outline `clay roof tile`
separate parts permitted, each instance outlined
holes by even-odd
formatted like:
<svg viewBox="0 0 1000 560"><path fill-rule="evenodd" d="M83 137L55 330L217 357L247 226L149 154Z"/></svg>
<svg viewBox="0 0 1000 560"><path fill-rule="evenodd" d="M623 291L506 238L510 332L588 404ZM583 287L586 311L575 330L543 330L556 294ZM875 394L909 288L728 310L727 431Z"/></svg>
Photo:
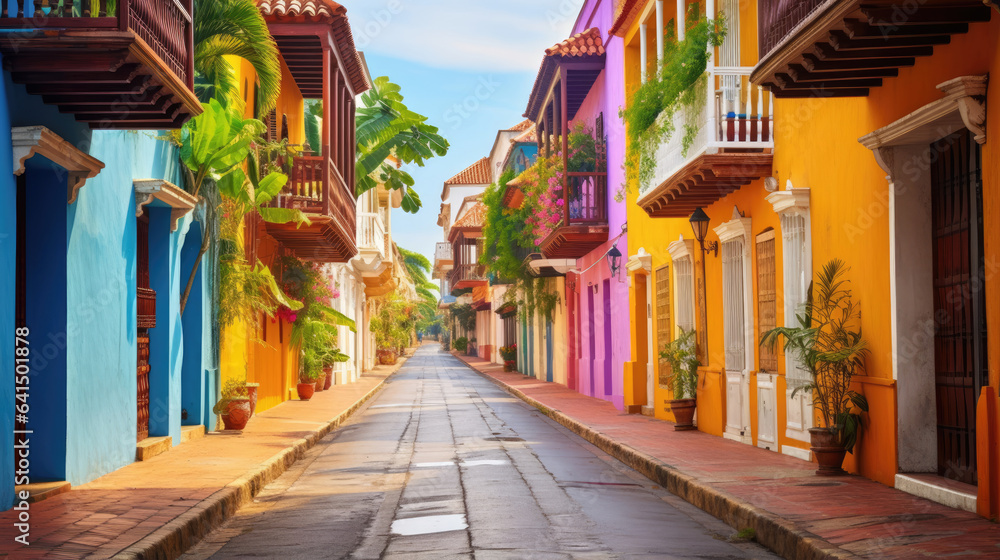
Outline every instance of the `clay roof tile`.
<svg viewBox="0 0 1000 560"><path fill-rule="evenodd" d="M488 158L484 157L475 163L445 182L445 185L454 184L489 184L492 180L492 175Z"/></svg>

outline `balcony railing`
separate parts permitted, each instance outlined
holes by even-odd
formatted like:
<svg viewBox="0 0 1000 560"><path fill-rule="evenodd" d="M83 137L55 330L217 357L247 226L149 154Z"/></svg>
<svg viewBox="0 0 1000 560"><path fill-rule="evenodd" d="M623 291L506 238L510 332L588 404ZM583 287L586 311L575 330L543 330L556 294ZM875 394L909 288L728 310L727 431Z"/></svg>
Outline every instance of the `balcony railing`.
<svg viewBox="0 0 1000 560"><path fill-rule="evenodd" d="M356 216L356 201L329 155L329 147L323 146L322 155L299 156L292 160L289 180L282 191L270 204L275 207L298 209L305 213L314 223L308 227L290 225L268 225L272 235L294 250L301 250L307 258L313 258L326 262L345 262L357 254L356 238L358 226Z"/></svg>
<svg viewBox="0 0 1000 560"><path fill-rule="evenodd" d="M449 276L449 282L453 289L461 289L468 286L460 285L460 283L477 282L481 282L486 283L487 279L485 267L478 264L461 264L456 265Z"/></svg>
<svg viewBox="0 0 1000 560"><path fill-rule="evenodd" d="M359 251L366 251L376 253L381 259L386 255L386 240L385 227L381 216L376 212L360 212L358 215L358 245Z"/></svg>
<svg viewBox="0 0 1000 560"><path fill-rule="evenodd" d="M81 31L131 31L144 41L163 61L174 74L191 88L193 84L192 0L100 0L94 3L98 9L95 13L91 9L92 3L88 0L17 0L13 2L0 0L0 29L13 30L47 29ZM16 12L11 13L12 4L16 5Z"/></svg>
<svg viewBox="0 0 1000 560"><path fill-rule="evenodd" d="M758 18L759 58L763 59L773 49L814 11L824 4L827 0L758 0Z"/></svg>
<svg viewBox="0 0 1000 560"><path fill-rule="evenodd" d="M773 124L770 110L773 105L768 94L761 87L750 84L748 78L752 67L728 68L710 68L705 79L692 87L711 87L712 95L703 96L708 102L694 111L678 110L673 114L673 133L668 141L659 146L655 154L656 164L653 180L641 188L643 192L660 185L671 178L696 156L703 153L736 152L757 152L773 149ZM690 125L697 128L697 133L685 143L685 129Z"/></svg>

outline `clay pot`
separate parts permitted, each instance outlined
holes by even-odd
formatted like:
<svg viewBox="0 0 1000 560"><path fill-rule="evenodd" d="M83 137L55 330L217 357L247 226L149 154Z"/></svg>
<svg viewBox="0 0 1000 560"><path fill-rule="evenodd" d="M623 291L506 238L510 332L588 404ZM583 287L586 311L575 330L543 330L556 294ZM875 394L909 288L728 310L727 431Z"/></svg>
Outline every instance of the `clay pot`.
<svg viewBox="0 0 1000 560"><path fill-rule="evenodd" d="M675 399L670 401L671 409L674 414L676 422L674 428L675 431L688 431L697 429L693 423L693 419L696 409L696 399Z"/></svg>
<svg viewBox="0 0 1000 560"><path fill-rule="evenodd" d="M811 449L820 465L815 474L825 476L838 476L847 474L842 467L846 452L843 444L840 440L838 430L834 428L810 428Z"/></svg>
<svg viewBox="0 0 1000 560"><path fill-rule="evenodd" d="M315 382L315 392L320 392L324 390L325 386L326 374L324 373L319 375Z"/></svg>
<svg viewBox="0 0 1000 560"><path fill-rule="evenodd" d="M298 383L296 388L300 400L306 401L310 400L313 395L315 391L315 382L309 382L307 383Z"/></svg>
<svg viewBox="0 0 1000 560"><path fill-rule="evenodd" d="M333 377L334 375L332 367L325 370L326 375L326 379L324 385L324 390L329 390L333 383Z"/></svg>
<svg viewBox="0 0 1000 560"><path fill-rule="evenodd" d="M248 383L246 384L250 405L250 412L251 418L255 411L258 400L259 383Z"/></svg>
<svg viewBox="0 0 1000 560"><path fill-rule="evenodd" d="M250 401L249 398L233 398L228 403L225 413L221 415L226 430L243 430L250 419L251 413Z"/></svg>
<svg viewBox="0 0 1000 560"><path fill-rule="evenodd" d="M397 359L395 352L389 351L379 351L379 362L383 365L393 365L396 363Z"/></svg>

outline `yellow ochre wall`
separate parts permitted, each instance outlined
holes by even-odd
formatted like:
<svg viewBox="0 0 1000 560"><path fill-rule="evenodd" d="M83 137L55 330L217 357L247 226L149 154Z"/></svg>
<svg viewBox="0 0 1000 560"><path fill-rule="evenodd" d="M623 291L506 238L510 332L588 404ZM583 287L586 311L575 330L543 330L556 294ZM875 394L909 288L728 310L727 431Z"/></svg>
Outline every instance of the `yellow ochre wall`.
<svg viewBox="0 0 1000 560"><path fill-rule="evenodd" d="M1000 18L994 17L991 23L971 24L969 33L952 36L950 45L936 46L932 57L918 58L914 67L900 69L898 78L888 78L866 98L777 100L774 109L775 151L773 173L782 189L789 179L796 188L809 188L814 273L832 258L843 258L852 268L848 275L862 311L862 326L871 351L866 374L854 386L868 397L871 407L858 449L845 462L847 469L892 486L897 468L896 390L892 374L888 200L888 182L871 153L857 139L941 97L936 85L957 76L988 73L1000 76ZM702 369L698 399L698 422L700 430L720 436L725 426L724 382L719 373L723 366L721 287L721 259L710 255L706 261L709 365ZM734 204L752 221L753 236L770 226L776 230L778 325L783 322L780 225L760 180L706 207L713 228L730 219ZM647 280L655 283L656 269L671 260L666 246L680 236L693 238L687 219L650 219L636 204L636 186L628 193L629 255L634 255L641 246L652 255L653 274ZM1000 219L1000 169L997 165L997 139L983 145L985 252L987 264L997 260ZM741 41L744 65L753 65L757 58L755 5L741 3ZM638 20L626 34L625 69L627 91L633 91L639 80ZM986 283L987 317L991 330L1000 328L1000 280L988 273ZM784 359L779 356L778 403L778 444L805 448L809 445L785 438ZM1000 386L1000 337L989 336L990 386ZM663 401L671 398L668 389L657 387L654 394L655 417L674 420ZM640 360L646 343L644 328L632 328L633 360ZM750 390L751 429L756 438L756 378L752 377ZM646 309L637 309L635 288L632 292L632 324L644 322ZM1000 106L1000 88L989 87L986 104ZM987 119L987 139L1000 136L997 119ZM637 364L626 364L627 376L644 379ZM633 398L638 401L646 395L636 387ZM718 240L711 230L706 240Z"/></svg>
<svg viewBox="0 0 1000 560"><path fill-rule="evenodd" d="M221 349L221 377L223 383L233 377L241 377L245 371L247 382L259 383L257 412L261 412L292 398L297 381L298 353L290 344L291 325L286 322L275 322L271 317L265 317L251 327L241 322L223 329ZM304 123L304 98L283 60L281 90L276 107L278 132L281 130L283 116L288 116L289 144L300 144L305 142ZM231 56L229 60L236 71L236 79L245 104L245 117L254 117L256 73L251 65L244 60ZM261 229L258 250L259 258L267 265L273 265L280 245Z"/></svg>

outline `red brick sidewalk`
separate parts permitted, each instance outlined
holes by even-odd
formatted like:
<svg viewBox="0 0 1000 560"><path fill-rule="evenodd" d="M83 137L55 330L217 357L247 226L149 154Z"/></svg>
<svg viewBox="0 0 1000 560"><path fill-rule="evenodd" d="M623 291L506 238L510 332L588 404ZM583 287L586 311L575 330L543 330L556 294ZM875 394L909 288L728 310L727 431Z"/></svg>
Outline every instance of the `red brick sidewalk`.
<svg viewBox="0 0 1000 560"><path fill-rule="evenodd" d="M791 542L766 543L791 558L858 557L887 559L940 558L1000 558L1000 526L971 513L949 508L857 476L826 478L814 476L815 464L699 432L675 432L672 423L621 412L605 401L585 396L563 386L501 371L502 367L474 358L461 357L466 363L487 376L543 406L542 410L592 440L602 435L621 445L618 457L634 467L643 454L658 464L661 471L672 471L666 486L690 501L740 528L755 526L790 528ZM759 540L766 541L768 536L757 531Z"/></svg>
<svg viewBox="0 0 1000 560"><path fill-rule="evenodd" d="M109 558L119 553L132 558L155 550L158 556L175 557L291 465L305 450L333 428L363 400L372 395L401 364L391 367L378 367L355 383L318 393L308 402L292 400L254 416L242 434L209 433L205 437L187 442L147 461L134 463L65 493L30 505L30 547L14 542L14 511L0 512L0 558L33 559Z"/></svg>

